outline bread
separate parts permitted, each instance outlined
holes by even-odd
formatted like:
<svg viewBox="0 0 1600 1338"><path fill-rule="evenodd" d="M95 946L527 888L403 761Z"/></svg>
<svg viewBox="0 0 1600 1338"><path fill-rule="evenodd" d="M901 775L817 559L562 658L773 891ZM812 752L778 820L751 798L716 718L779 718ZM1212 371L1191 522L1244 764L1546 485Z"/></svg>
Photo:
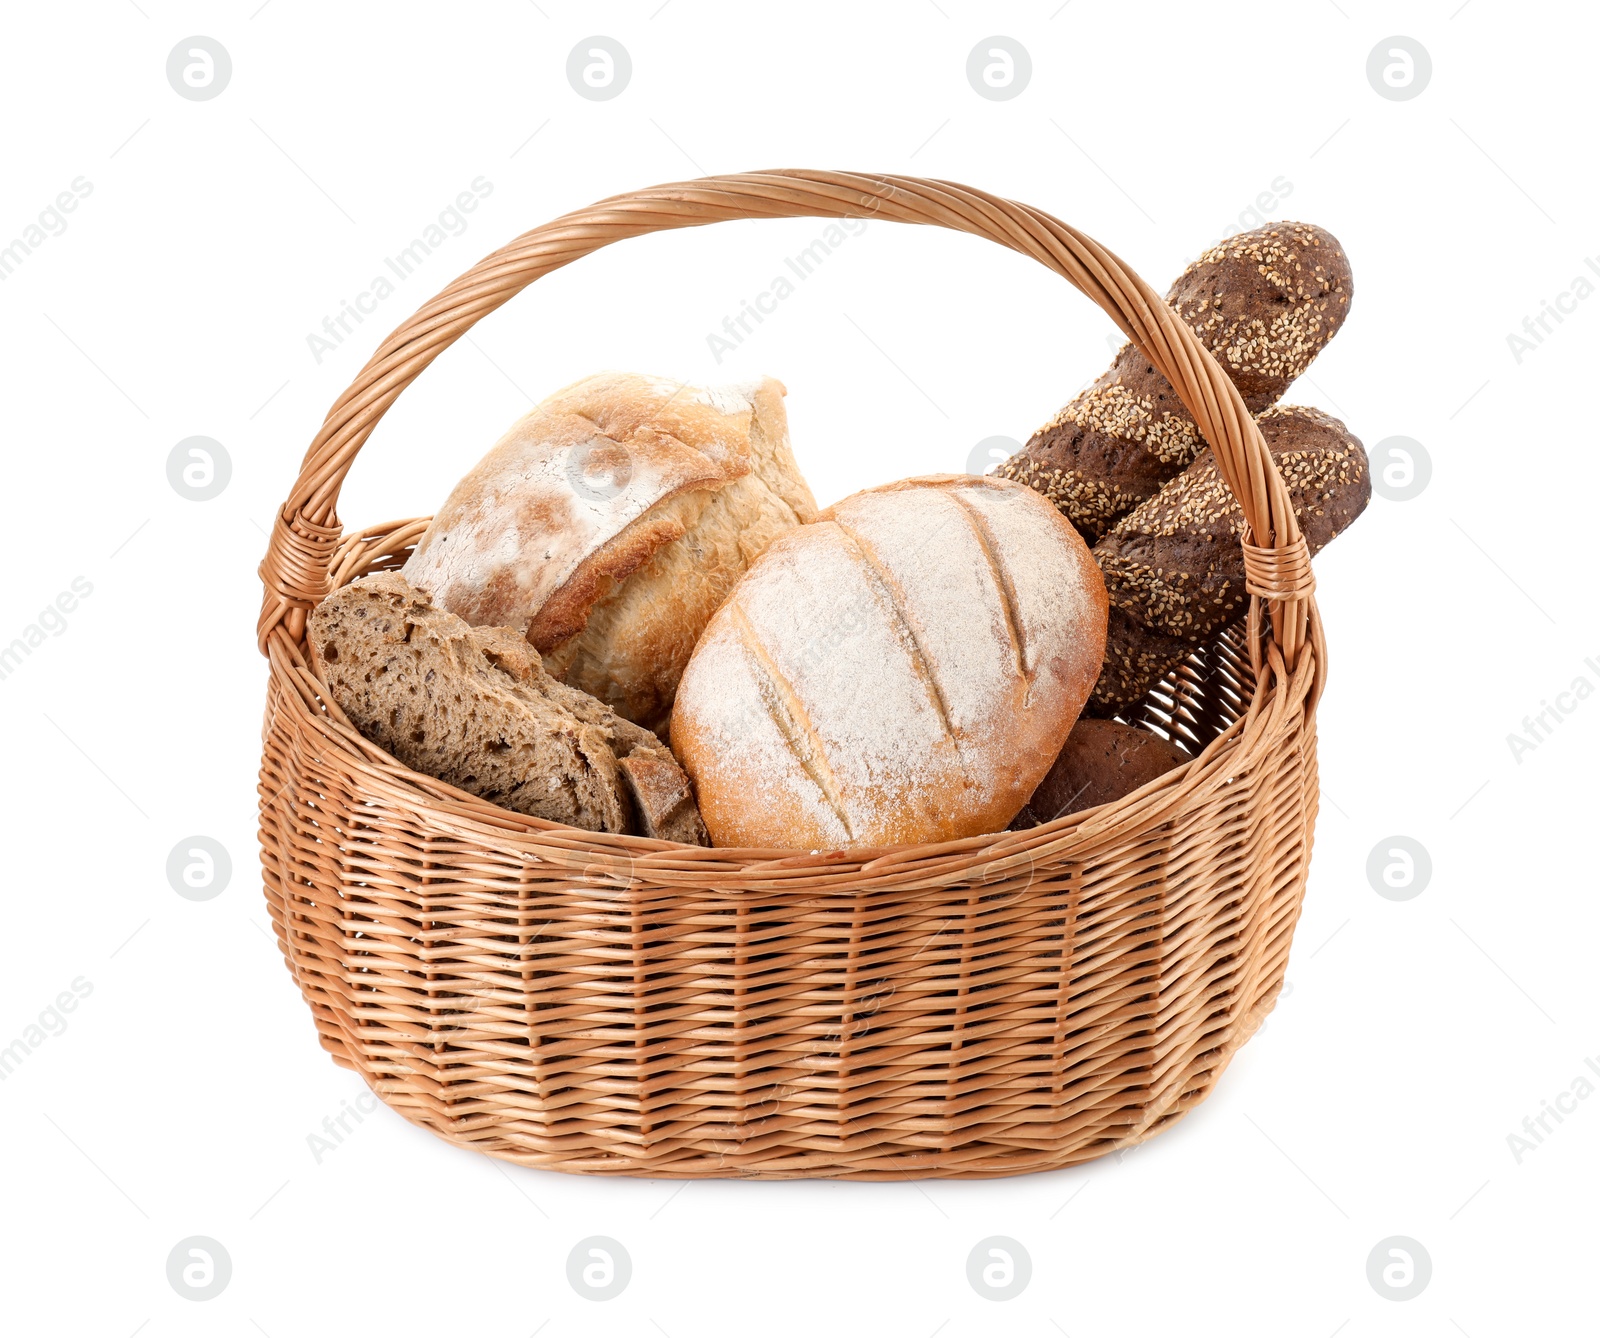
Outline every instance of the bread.
<svg viewBox="0 0 1600 1338"><path fill-rule="evenodd" d="M1195 652L1196 644L1184 638L1166 635L1146 628L1122 608L1111 606L1109 610L1106 644L1102 668L1083 713L1090 718L1109 718L1140 701L1168 672Z"/></svg>
<svg viewBox="0 0 1600 1338"><path fill-rule="evenodd" d="M1209 449L1189 469L1124 518L1095 546L1094 554L1106 581L1110 601L1152 630L1198 642L1206 640L1243 615L1247 600L1241 542L1245 526L1243 514ZM1257 419L1265 441L1289 491L1294 511L1311 552L1319 551L1363 511L1371 495L1366 452L1338 419L1312 408L1287 407L1267 411Z"/></svg>
<svg viewBox="0 0 1600 1338"><path fill-rule="evenodd" d="M1191 759L1175 745L1150 732L1111 720L1079 719L1054 764L1010 827L1015 831L1053 821L1060 817L1115 801Z"/></svg>
<svg viewBox="0 0 1600 1338"><path fill-rule="evenodd" d="M507 628L473 627L432 603L397 573L387 572L356 581L328 595L309 615L307 633L313 668L341 709L362 734L410 767L512 810L594 831L628 832L704 846L707 839L684 774L658 739L587 695L552 679L543 669L538 654L519 633Z"/></svg>
<svg viewBox="0 0 1600 1338"><path fill-rule="evenodd" d="M1090 714L1108 715L1135 701L1199 643L1210 640L1243 617L1248 603L1241 546L1245 520L1208 449L1186 471L1125 517L1092 550L1106 582L1110 604L1106 666L1091 698ZM1338 419L1313 408L1281 406L1260 414L1256 420L1288 489L1294 512L1313 555L1361 515L1370 498L1370 476L1364 447Z"/></svg>
<svg viewBox="0 0 1600 1338"><path fill-rule="evenodd" d="M1232 379L1253 414L1274 404L1344 323L1353 287L1349 264L1336 238L1311 224L1283 222L1236 235L1218 244L1187 267L1169 291L1166 301L1186 321ZM1092 544L1122 516L1189 465L1205 445L1192 418L1171 386L1131 342L1120 349L1109 370L1034 434L1023 449L995 472L1034 487L1054 502Z"/></svg>
<svg viewBox="0 0 1600 1338"><path fill-rule="evenodd" d="M1100 668L1107 616L1103 585L1082 538L1039 494L1007 480L933 475L855 494L778 540L742 579L708 626L681 683L670 730L674 750L693 780L706 824L716 845L813 849L946 840L1002 829L1022 807L1059 752Z"/></svg>
<svg viewBox="0 0 1600 1338"><path fill-rule="evenodd" d="M472 625L513 626L543 654L550 672L648 728L664 730L679 677L702 630L735 582L776 536L813 517L817 508L790 452L781 383L769 378L749 385L702 389L639 375L608 373L587 378L549 397L516 424L451 492L403 569L408 581Z"/></svg>
<svg viewBox="0 0 1600 1338"><path fill-rule="evenodd" d="M628 829L631 833L657 839L704 846L710 843L687 777L667 747L648 731L644 731L648 743L633 745L632 751L617 753L617 766L631 805L633 819ZM618 732L617 748L629 747L627 737ZM631 725L618 716L618 725Z"/></svg>

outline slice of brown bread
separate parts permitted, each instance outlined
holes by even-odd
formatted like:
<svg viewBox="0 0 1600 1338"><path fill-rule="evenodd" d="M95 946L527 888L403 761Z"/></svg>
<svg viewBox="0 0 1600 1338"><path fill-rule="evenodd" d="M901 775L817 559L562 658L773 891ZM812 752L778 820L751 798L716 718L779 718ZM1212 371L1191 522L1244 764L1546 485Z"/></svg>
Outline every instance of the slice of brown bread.
<svg viewBox="0 0 1600 1338"><path fill-rule="evenodd" d="M618 769L632 801L638 834L659 839L704 846L710 842L687 777L668 749L659 745L642 746L618 757Z"/></svg>
<svg viewBox="0 0 1600 1338"><path fill-rule="evenodd" d="M1258 413L1275 403L1340 328L1349 308L1353 277L1339 241L1320 227L1282 221L1219 242L1190 265L1171 287L1165 301L1187 322L1237 386L1250 412ZM1093 544L1122 516L1183 470L1205 446L1194 421L1172 387L1131 342L1120 350L1109 369L1030 437L1026 447L994 471L1041 491Z"/></svg>
<svg viewBox="0 0 1600 1338"><path fill-rule="evenodd" d="M548 676L535 649L512 628L473 627L432 603L394 571L356 581L329 595L309 614L307 634L314 669L361 733L405 764L508 809L594 831L630 832L702 845L708 842L684 774L654 734L621 718L599 701Z"/></svg>
<svg viewBox="0 0 1600 1338"><path fill-rule="evenodd" d="M1190 757L1171 743L1150 732L1116 721L1088 718L1076 722L1057 760L1012 825L1010 830L1021 830L1122 798L1157 777L1189 761Z"/></svg>

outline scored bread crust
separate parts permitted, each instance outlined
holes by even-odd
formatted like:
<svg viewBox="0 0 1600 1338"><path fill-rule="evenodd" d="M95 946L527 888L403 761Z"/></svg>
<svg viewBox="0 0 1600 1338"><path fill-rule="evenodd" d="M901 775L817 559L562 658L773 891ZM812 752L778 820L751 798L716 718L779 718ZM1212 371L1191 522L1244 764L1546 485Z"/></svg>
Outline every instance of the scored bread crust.
<svg viewBox="0 0 1600 1338"><path fill-rule="evenodd" d="M769 378L746 385L707 389L640 375L604 372L554 393L520 420L457 486L432 520L403 569L408 581L472 625L515 626L549 661L552 672L647 727L663 729L678 679L699 634L727 591L772 537L814 516L816 507L790 453L781 383Z"/></svg>
<svg viewBox="0 0 1600 1338"><path fill-rule="evenodd" d="M775 542L743 578L708 626L681 682L671 727L672 746L693 780L704 820L716 845L801 849L945 840L1001 830L1024 804L1056 757L1101 667L1107 606L1102 580L1080 536L1044 499L1022 485L991 478L933 475L855 494Z"/></svg>
<svg viewBox="0 0 1600 1338"><path fill-rule="evenodd" d="M527 640L510 628L474 627L432 603L395 571L353 581L325 598L308 616L307 640L314 670L358 731L412 769L436 777L508 809L594 831L629 832L704 846L707 839L684 774L660 740L587 695L550 678Z"/></svg>

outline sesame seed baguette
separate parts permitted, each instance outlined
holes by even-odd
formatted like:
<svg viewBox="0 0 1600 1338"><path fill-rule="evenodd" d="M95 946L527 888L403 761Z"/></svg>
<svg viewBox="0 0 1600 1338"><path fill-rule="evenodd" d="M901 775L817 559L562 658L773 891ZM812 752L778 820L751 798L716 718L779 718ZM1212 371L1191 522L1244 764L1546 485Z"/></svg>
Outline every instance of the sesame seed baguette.
<svg viewBox="0 0 1600 1338"><path fill-rule="evenodd" d="M1111 718L1143 699L1150 688L1195 651L1195 645L1188 640L1149 630L1124 610L1114 605L1109 608L1106 646L1101 673L1081 714L1089 718Z"/></svg>
<svg viewBox="0 0 1600 1338"><path fill-rule="evenodd" d="M1251 413L1259 413L1274 404L1340 328L1349 309L1353 276L1338 239L1315 225L1285 221L1240 234L1218 244L1189 265L1172 286L1165 300L1191 327L1235 383ZM1108 371L1033 434L1025 447L993 472L1029 485L1048 497L1093 545L1121 517L1189 465L1206 444L1175 391L1132 343L1123 345Z"/></svg>
<svg viewBox="0 0 1600 1338"><path fill-rule="evenodd" d="M1092 550L1106 582L1111 607L1105 663L1087 709L1090 715L1108 716L1140 699L1148 688L1199 644L1212 639L1242 618L1248 606L1242 548L1244 517L1208 448L1189 468L1124 517ZM1313 555L1360 516L1370 498L1370 477L1365 449L1338 419L1313 408L1277 406L1256 416L1259 427L1288 489L1297 519Z"/></svg>

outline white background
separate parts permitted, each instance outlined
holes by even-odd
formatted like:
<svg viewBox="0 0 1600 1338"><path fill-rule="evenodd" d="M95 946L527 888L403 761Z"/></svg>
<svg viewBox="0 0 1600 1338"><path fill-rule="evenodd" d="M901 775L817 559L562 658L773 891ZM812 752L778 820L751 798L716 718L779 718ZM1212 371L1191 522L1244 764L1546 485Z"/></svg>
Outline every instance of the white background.
<svg viewBox="0 0 1600 1338"><path fill-rule="evenodd" d="M6 758L0 1046L21 1038L77 979L93 990L0 1081L0 1328L23 1335L597 1334L1304 1335L1593 1333L1600 1099L1579 1100L1519 1162L1508 1140L1600 1057L1595 981L1594 697L1517 760L1506 737L1580 675L1599 688L1592 393L1600 304L1584 300L1518 361L1506 340L1600 256L1592 150L1596 22L1577 6L1307 0L1275 5L891 2L855 6L501 0L470 5L98 2L5 7L0 243L18 235L79 176L93 191L0 285L6 534L0 645L81 576L93 590L0 687ZM1188 257L1262 213L1330 227L1353 256L1356 295L1346 329L1287 398L1337 412L1367 444L1407 435L1432 457L1432 481L1414 501L1381 499L1317 563L1334 675L1320 717L1324 799L1305 909L1280 1007L1195 1115L1123 1159L994 1183L671 1183L536 1174L453 1149L379 1108L318 1161L307 1140L365 1089L324 1055L267 927L255 854L255 785L265 668L253 645L264 537L322 415L385 333L475 259L527 228L613 192L707 173L782 166L886 170L955 179L1039 205L1105 241L1163 291ZM720 366L705 339L821 230L805 219L655 236L613 248L542 281L438 360L384 421L351 474L339 510L347 528L426 512L533 398L606 366L712 381L769 372L787 382L793 441L820 502L906 474L961 468L984 437L1024 438L1106 363L1115 332L1088 301L1026 260L976 239L876 222L838 251ZM316 361L306 339L480 176L493 193L345 343ZM568 1250L590 1234L624 1243L634 1278L615 1301L587 1301L565 1281ZM982 99L966 80L967 53L992 33L1013 36L1031 55L1030 84L1009 101ZM967 1252L991 1234L1023 1243L1034 1278L1014 1301L986 1301L966 1281ZM628 49L632 82L609 102L582 99L564 76L568 51L594 33ZM180 899L164 874L169 850L200 833L231 853L232 881L211 901ZM214 501L187 501L167 483L168 452L197 433L224 443L233 477ZM225 46L234 70L220 97L190 102L166 81L168 51L196 33ZM193 1234L221 1241L233 1263L227 1289L200 1303L168 1286L167 1254ZM1428 50L1433 77L1413 100L1381 98L1365 76L1369 51L1396 33ZM1421 1242L1434 1268L1426 1290L1399 1303L1368 1284L1368 1252L1395 1234ZM1380 898L1365 874L1369 852L1395 834L1426 847L1433 877L1410 901Z"/></svg>

